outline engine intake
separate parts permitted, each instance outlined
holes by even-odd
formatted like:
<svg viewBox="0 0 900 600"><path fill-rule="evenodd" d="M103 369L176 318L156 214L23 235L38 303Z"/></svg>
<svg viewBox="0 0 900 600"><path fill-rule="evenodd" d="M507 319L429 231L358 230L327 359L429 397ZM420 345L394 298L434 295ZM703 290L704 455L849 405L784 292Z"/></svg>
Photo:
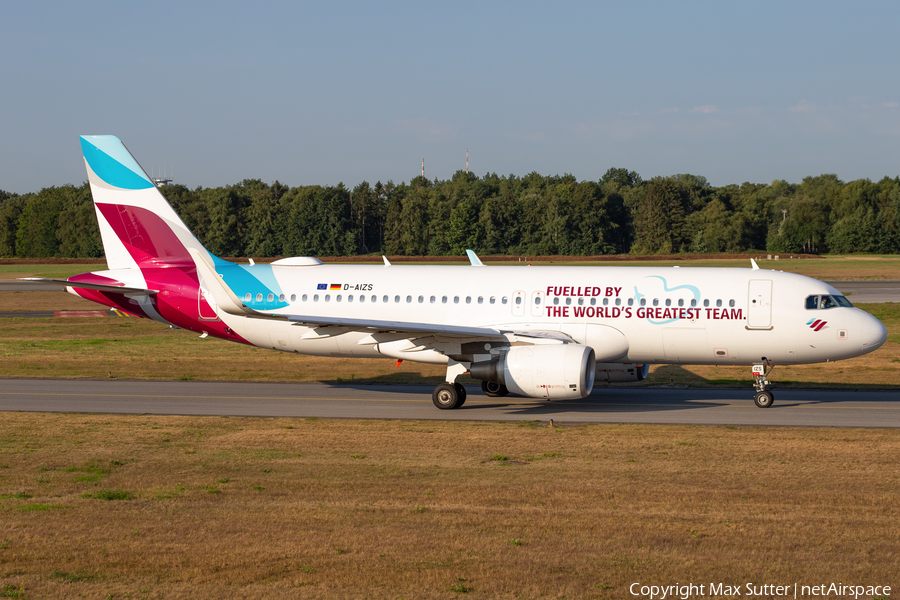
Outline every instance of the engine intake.
<svg viewBox="0 0 900 600"><path fill-rule="evenodd" d="M506 386L510 392L525 396L552 399L581 398L591 394L596 372L596 364L594 352L591 347L578 344L514 346L496 360L473 363L470 368L470 373L473 378L499 383Z"/></svg>

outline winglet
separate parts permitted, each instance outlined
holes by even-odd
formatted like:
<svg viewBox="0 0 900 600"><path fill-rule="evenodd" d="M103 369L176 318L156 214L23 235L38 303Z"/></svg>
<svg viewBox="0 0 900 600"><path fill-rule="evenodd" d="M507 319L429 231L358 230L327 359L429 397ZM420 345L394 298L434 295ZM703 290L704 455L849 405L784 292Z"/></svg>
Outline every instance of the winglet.
<svg viewBox="0 0 900 600"><path fill-rule="evenodd" d="M382 256L385 266L392 266L390 262L385 255Z"/></svg>
<svg viewBox="0 0 900 600"><path fill-rule="evenodd" d="M484 265L478 256L470 249L466 249L466 252L472 266L480 267Z"/></svg>
<svg viewBox="0 0 900 600"><path fill-rule="evenodd" d="M758 265L752 257L750 260L751 261L752 269L755 270L759 270L759 266Z"/></svg>

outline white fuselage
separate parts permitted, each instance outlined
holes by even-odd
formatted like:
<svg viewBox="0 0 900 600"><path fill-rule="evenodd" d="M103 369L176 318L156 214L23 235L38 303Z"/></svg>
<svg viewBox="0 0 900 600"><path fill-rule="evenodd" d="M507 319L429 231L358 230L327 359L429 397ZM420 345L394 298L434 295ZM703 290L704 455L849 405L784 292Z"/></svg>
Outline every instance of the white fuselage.
<svg viewBox="0 0 900 600"><path fill-rule="evenodd" d="M249 273L269 268L284 298L282 308L267 309L266 300L272 288L261 290L234 288L235 293L250 307L278 314L472 326L515 331L557 331L595 349L598 362L747 365L766 360L774 364L799 364L841 360L869 352L883 344L887 331L879 321L858 308L840 306L827 309L806 309L806 299L813 295L840 295L839 291L820 281L799 275L762 269L650 267L355 266L351 265L283 266L243 266ZM307 326L275 320L252 319L218 312L223 321L243 338L257 346L322 356L388 357L446 365L447 355L420 346L406 334L393 341L384 336L374 339L367 333L334 326ZM625 348L608 335L611 329L624 335Z"/></svg>

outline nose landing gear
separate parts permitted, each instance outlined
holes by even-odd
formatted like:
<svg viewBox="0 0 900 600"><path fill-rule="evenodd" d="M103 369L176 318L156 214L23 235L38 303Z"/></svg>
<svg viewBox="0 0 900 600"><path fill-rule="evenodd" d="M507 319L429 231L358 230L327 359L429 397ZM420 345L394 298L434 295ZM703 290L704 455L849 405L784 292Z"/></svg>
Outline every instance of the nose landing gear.
<svg viewBox="0 0 900 600"><path fill-rule="evenodd" d="M754 386L756 393L754 397L754 402L757 407L762 408L766 408L771 407L774 402L774 394L768 390L770 384L767 377L775 367L764 357L765 364L752 365L752 373L755 381Z"/></svg>

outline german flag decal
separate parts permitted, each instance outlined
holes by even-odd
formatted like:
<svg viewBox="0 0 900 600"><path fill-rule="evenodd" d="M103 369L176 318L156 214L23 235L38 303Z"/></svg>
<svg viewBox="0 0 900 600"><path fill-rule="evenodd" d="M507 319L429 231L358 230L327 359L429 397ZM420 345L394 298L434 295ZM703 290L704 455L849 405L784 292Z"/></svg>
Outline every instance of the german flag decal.
<svg viewBox="0 0 900 600"><path fill-rule="evenodd" d="M330 284L330 290L341 290L342 286L341 284L332 284L334 283Z"/></svg>

